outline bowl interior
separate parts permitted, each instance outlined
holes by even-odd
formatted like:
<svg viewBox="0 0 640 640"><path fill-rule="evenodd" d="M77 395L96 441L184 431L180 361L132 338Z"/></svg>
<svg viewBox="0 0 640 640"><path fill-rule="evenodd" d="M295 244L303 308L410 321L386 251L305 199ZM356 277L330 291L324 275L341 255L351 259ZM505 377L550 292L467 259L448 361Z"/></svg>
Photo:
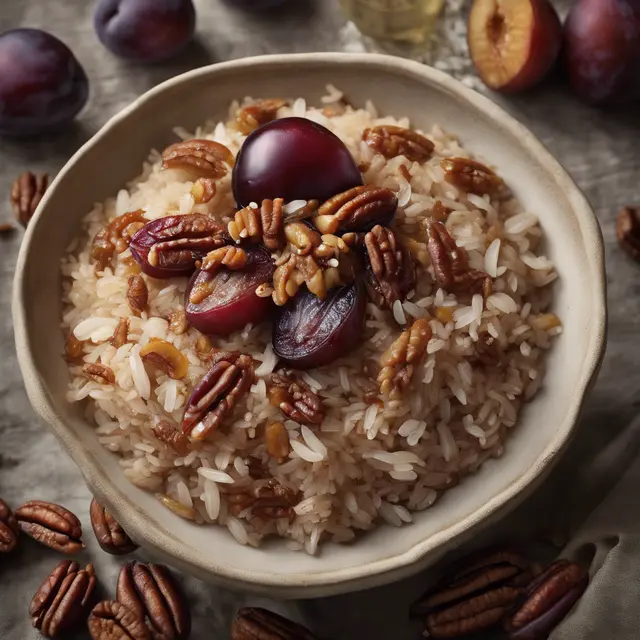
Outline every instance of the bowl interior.
<svg viewBox="0 0 640 640"><path fill-rule="evenodd" d="M172 557L173 563L198 574L273 592L267 585L278 585L280 595L290 595L291 588L308 585L310 589L293 595L315 595L383 582L420 568L528 486L563 446L573 426L580 401L602 350L604 311L601 247L596 223L583 199L561 169L527 133L496 108L440 74L411 63L392 62L382 57L316 55L243 61L200 70L152 92L108 127L65 168L44 202L23 246L16 298L16 333L25 379L34 406L58 434L91 485L139 541ZM59 261L93 203L104 200L137 175L150 147L160 149L175 140L171 129L178 124L192 130L205 120L225 118L230 100L248 95L302 97L316 104L329 81L343 90L356 106L371 98L381 113L409 117L414 125L427 130L434 122L459 135L463 144L495 165L527 209L540 217L548 249L561 277L555 285L555 312L561 317L565 329L549 354L545 383L536 400L526 407L501 459L487 462L479 472L448 492L434 507L415 516L415 524L398 529L383 525L351 546L325 545L319 558L289 551L277 541L258 549L239 546L224 528L195 526L166 511L152 496L127 483L116 458L98 444L79 407L65 402L67 375L62 349ZM575 209L584 211L582 220Z"/></svg>

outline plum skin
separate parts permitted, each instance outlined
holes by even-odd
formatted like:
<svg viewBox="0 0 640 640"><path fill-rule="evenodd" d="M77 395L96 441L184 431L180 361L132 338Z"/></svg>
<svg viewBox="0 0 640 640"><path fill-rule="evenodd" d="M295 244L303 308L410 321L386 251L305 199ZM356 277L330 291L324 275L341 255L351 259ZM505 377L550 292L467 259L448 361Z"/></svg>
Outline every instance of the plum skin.
<svg viewBox="0 0 640 640"><path fill-rule="evenodd" d="M94 16L94 27L102 44L114 54L125 59L142 62L158 62L175 56L189 43L195 30L196 14L192 0L100 0Z"/></svg>
<svg viewBox="0 0 640 640"><path fill-rule="evenodd" d="M83 68L70 49L61 41L49 33L36 29L15 29L0 35L0 134L19 137L37 135L58 130L73 120L86 104L89 94L89 81Z"/></svg>

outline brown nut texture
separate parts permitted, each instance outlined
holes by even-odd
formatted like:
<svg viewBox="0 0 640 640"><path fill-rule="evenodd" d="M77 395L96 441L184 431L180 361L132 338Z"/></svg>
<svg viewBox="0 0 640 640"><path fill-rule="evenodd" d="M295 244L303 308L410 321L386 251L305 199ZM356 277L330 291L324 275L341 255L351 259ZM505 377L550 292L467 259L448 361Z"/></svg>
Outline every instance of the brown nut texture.
<svg viewBox="0 0 640 640"><path fill-rule="evenodd" d="M250 608L246 607L239 610L231 628L231 640L316 640L314 635L306 628L275 613L261 608Z"/></svg>
<svg viewBox="0 0 640 640"><path fill-rule="evenodd" d="M640 209L627 206L622 209L618 215L616 229L618 241L622 249L633 259L640 262Z"/></svg>
<svg viewBox="0 0 640 640"><path fill-rule="evenodd" d="M174 144L165 149L162 155L164 169L178 169L189 170L196 173L200 177L219 179L226 175L229 167L234 167L234 156L227 147L214 141L203 139L193 139Z"/></svg>
<svg viewBox="0 0 640 640"><path fill-rule="evenodd" d="M151 564L147 565L139 562L133 562L122 566L118 580L116 594L117 600L135 613L137 617L143 620L146 618L154 632L164 640L182 640L189 637L191 629L191 614L185 597L180 587L167 568L162 565Z"/></svg>
<svg viewBox="0 0 640 640"><path fill-rule="evenodd" d="M501 197L508 195L508 189L504 181L492 170L482 163L468 158L452 157L441 160L441 166L445 173L445 180L456 187L464 191L479 195L487 195Z"/></svg>
<svg viewBox="0 0 640 640"><path fill-rule="evenodd" d="M73 554L83 550L81 523L75 515L60 505L37 500L33 500L22 505L15 513L20 529L26 534L42 544L62 553Z"/></svg>
<svg viewBox="0 0 640 640"><path fill-rule="evenodd" d="M431 158L435 145L426 137L412 130L393 125L379 125L372 128L366 129L363 134L363 139L368 146L388 159L401 155L412 161L423 162Z"/></svg>
<svg viewBox="0 0 640 640"><path fill-rule="evenodd" d="M137 549L138 545L131 540L128 535L107 509L99 504L97 500L93 497L90 507L90 517L93 530L97 540L103 551L112 555L125 555L131 553Z"/></svg>
<svg viewBox="0 0 640 640"><path fill-rule="evenodd" d="M24 227L26 227L45 193L49 184L49 176L47 173L41 174L36 174L27 171L21 174L14 182L12 186L10 197L11 204L17 221Z"/></svg>
<svg viewBox="0 0 640 640"><path fill-rule="evenodd" d="M42 635L48 638L57 638L76 628L88 616L97 581L93 566L90 564L82 571L77 563L69 560L64 560L58 564L37 590L30 603L29 612L34 627L38 629Z"/></svg>
<svg viewBox="0 0 640 640"><path fill-rule="evenodd" d="M288 418L302 424L313 425L320 425L324 419L325 413L320 397L305 383L289 374L281 373L271 375L268 394L271 404L278 407Z"/></svg>
<svg viewBox="0 0 640 640"><path fill-rule="evenodd" d="M20 530L16 519L13 513L5 501L0 498L0 553L8 553L14 550L17 544L19 532Z"/></svg>
<svg viewBox="0 0 640 640"><path fill-rule="evenodd" d="M105 600L97 604L92 611L88 620L88 627L92 640L152 640L151 634L144 622L143 618L138 617L136 613L118 601Z"/></svg>

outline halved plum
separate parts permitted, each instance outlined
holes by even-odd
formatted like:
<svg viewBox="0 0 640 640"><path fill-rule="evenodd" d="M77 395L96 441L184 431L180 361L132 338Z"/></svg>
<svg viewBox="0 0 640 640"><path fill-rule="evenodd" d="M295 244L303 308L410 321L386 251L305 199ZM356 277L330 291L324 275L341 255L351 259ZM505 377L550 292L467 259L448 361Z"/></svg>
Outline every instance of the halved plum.
<svg viewBox="0 0 640 640"><path fill-rule="evenodd" d="M334 134L323 126L305 118L290 117L275 120L258 128L247 137L237 157L233 172L233 192L239 208L247 206L252 202L260 203L265 199L282 198L286 201L315 199L322 202L335 195L362 184L362 177L356 162L343 142Z"/></svg>
<svg viewBox="0 0 640 640"><path fill-rule="evenodd" d="M304 369L322 366L330 363L357 347L360 341L365 317L366 305L366 293L361 283L356 282L350 285L337 288L330 291L324 300L305 290L300 290L286 306L282 307L274 323L273 342L275 353L287 364L298 369Z"/></svg>
<svg viewBox="0 0 640 640"><path fill-rule="evenodd" d="M189 323L203 333L217 335L227 335L242 328L249 323L258 323L267 318L274 306L270 296L261 297L256 294L256 290L261 284L271 283L275 268L269 253L261 247L245 247L248 257L248 263L243 271L231 271L224 268L214 274L200 270L194 274L187 289L185 300L185 309ZM196 303L190 300L195 297Z"/></svg>

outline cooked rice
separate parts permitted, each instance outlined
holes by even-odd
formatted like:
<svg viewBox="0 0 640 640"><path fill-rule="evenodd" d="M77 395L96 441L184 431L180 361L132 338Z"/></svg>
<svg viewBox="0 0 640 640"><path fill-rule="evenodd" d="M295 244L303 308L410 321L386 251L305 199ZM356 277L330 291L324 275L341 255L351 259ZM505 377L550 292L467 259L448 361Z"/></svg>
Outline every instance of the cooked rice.
<svg viewBox="0 0 640 640"><path fill-rule="evenodd" d="M327 417L318 429L285 420L291 446L290 458L280 463L267 455L262 425L284 417L267 399L265 380L277 365L269 323L248 327L225 339L212 339L216 347L248 353L258 361L257 380L229 422L205 442L189 442L187 455L180 455L156 438L151 428L160 416L179 424L192 387L207 371L196 352L197 330L175 335L169 330L168 313L181 306L188 279L158 280L144 276L149 290L149 311L132 318L126 299L128 249L114 266L97 275L90 258L91 240L107 221L130 210L143 209L148 220L176 213L208 212L227 222L234 209L229 175L217 182L217 195L206 205L194 205L190 175L179 170L161 170L160 155L154 150L139 177L106 203L96 205L84 220L81 239L74 242L62 263L64 290L63 330L87 342L84 363L100 362L115 371L116 384L100 384L84 377L81 364L70 364L69 402L85 401L85 415L103 446L117 454L128 480L145 489L166 496L195 511L195 522L223 524L240 544L258 545L265 535L289 537L288 548L315 553L320 541L351 542L356 532L369 530L383 521L397 527L412 522L411 512L431 507L440 493L462 476L474 472L487 458L501 456L521 405L538 391L543 377L543 354L562 327L540 330L532 319L546 310L552 300L549 284L557 277L551 262L538 252L542 234L536 215L522 210L517 200L500 201L465 193L445 182L439 159L448 156L469 156L456 137L435 126L426 134L435 144L434 157L423 165L400 156L387 161L362 142L363 129L379 124L409 125L407 118L379 117L369 102L363 110L347 107L341 115L329 117L300 98L280 110L278 116L300 115L321 123L341 137L358 163L368 167L363 180L398 191L397 229L408 237L419 238L419 223L438 199L451 210L446 225L459 246L467 249L471 266L495 277L492 296L461 299L434 286L424 267L410 300L395 305L389 314L368 303L362 346L331 365L303 373L301 378L322 397ZM384 406L367 403L362 367L366 359L377 359L408 321L429 315L433 334L425 356L415 372L412 390L400 401L386 401ZM251 488L248 457L258 458L278 482L301 493L294 520L261 521L246 511L233 518L226 509L228 489ZM185 380L174 380L145 367L139 349L152 338L169 340L189 358L189 374ZM244 139L232 125L239 103L230 106L229 123L208 123L193 135L224 143L236 154ZM490 336L503 348L499 367L487 368L481 360L483 334ZM116 350L108 341L119 318L130 319L129 342ZM322 106L338 104L342 92L330 86ZM436 317L436 307L452 309L452 321L440 322ZM175 129L180 138L194 137L183 129ZM411 176L409 183L400 171L402 164ZM294 202L286 210L298 209L305 202Z"/></svg>

